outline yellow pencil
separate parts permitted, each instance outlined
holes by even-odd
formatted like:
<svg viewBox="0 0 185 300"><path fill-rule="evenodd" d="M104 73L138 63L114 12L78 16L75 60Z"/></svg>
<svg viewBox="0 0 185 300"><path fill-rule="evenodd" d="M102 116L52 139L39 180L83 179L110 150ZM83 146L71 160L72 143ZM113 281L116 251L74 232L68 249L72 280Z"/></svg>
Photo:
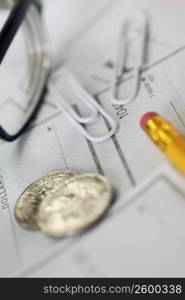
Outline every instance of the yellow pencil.
<svg viewBox="0 0 185 300"><path fill-rule="evenodd" d="M165 154L178 170L185 175L185 137L170 123L164 118L156 113L152 112L149 112L142 117L141 122L141 126L143 129L153 141Z"/></svg>

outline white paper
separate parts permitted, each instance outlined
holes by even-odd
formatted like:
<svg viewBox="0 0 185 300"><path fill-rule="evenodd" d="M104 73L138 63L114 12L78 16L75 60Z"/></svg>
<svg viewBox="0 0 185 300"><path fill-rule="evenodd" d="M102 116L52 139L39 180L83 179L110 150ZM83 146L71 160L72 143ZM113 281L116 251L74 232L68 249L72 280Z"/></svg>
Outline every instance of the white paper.
<svg viewBox="0 0 185 300"><path fill-rule="evenodd" d="M185 276L185 261L184 257L185 243L185 188L184 179L170 164L162 153L158 150L141 129L139 123L143 114L149 111L155 111L164 116L184 133L185 129L185 44L184 33L185 21L184 17L185 1L142 0L92 1L88 0L45 1L45 18L52 50L53 66L59 67L59 63L70 69L91 94L96 97L109 113L119 121L120 128L115 137L105 143L93 144L84 138L55 107L52 94L46 95L44 104L31 129L14 143L2 143L0 147L0 176L2 196L8 200L9 208L5 209L0 208L0 276L17 276L32 277L36 276L55 277L86 277L101 276L124 277ZM116 200L109 213L99 224L81 236L56 240L43 235L39 232L26 231L17 224L14 215L14 209L16 201L25 188L38 178L58 169L68 169L80 172L96 172L107 175L116 190ZM141 86L137 99L131 104L121 109L111 107L111 83L114 72L113 66L120 32L123 22L127 15L137 9L145 9L150 22L150 32L148 62L143 68ZM99 134L106 129L106 124L102 121L93 127L93 133ZM120 87L129 91L132 84L132 71L126 75L128 80Z"/></svg>

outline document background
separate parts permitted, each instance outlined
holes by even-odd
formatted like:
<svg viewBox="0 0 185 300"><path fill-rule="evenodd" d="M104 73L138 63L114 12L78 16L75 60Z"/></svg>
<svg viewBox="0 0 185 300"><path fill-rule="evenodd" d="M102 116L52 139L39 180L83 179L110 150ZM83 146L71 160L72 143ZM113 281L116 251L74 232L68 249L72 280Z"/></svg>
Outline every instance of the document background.
<svg viewBox="0 0 185 300"><path fill-rule="evenodd" d="M105 143L93 144L85 139L66 119L55 107L53 96L49 93L45 94L44 104L37 118L30 129L17 141L11 144L2 142L0 146L0 177L3 188L8 198L9 208L3 210L0 206L0 276L49 277L110 277L185 276L185 261L184 257L185 243L184 231L185 227L185 191L184 178L170 165L165 157L151 142L140 128L139 122L142 115L149 111L155 111L166 117L183 133L185 132L185 87L184 83L185 73L185 42L184 33L185 21L184 17L185 1L166 0L100 0L44 0L44 18L49 38L53 69L67 67L106 110L119 121L120 128L116 135ZM59 169L68 169L80 172L97 172L108 176L116 191L117 197L107 216L96 226L82 235L58 240L43 235L39 232L26 231L17 224L13 213L16 201L25 188L34 181L50 172ZM137 9L144 9L148 16L150 27L148 59L142 71L141 86L137 99L130 105L120 108L113 108L110 100L111 94L111 83L114 72L114 64L120 31L124 20L129 13ZM126 75L126 80L121 87L129 93L133 83L133 75L131 69ZM102 119L92 130L97 135L108 128Z"/></svg>

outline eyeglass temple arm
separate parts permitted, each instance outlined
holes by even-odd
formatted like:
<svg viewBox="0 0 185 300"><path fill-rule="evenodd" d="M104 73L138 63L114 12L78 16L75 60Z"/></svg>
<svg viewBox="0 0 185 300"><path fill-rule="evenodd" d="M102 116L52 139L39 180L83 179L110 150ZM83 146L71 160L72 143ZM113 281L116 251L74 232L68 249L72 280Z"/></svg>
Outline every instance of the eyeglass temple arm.
<svg viewBox="0 0 185 300"><path fill-rule="evenodd" d="M35 0L16 0L13 8L1 32L0 33L0 63L2 62L19 28L23 21L28 9L30 5L31 4L35 2Z"/></svg>
<svg viewBox="0 0 185 300"><path fill-rule="evenodd" d="M15 0L15 4L0 34L0 63L2 62L19 28L23 21L28 9L30 4L31 4L36 1L34 0ZM5 130L0 125L0 137L5 140L10 142L13 141L19 137L26 128L27 127L28 127L31 120L29 119L23 127L17 134L13 135L8 134L6 130Z"/></svg>

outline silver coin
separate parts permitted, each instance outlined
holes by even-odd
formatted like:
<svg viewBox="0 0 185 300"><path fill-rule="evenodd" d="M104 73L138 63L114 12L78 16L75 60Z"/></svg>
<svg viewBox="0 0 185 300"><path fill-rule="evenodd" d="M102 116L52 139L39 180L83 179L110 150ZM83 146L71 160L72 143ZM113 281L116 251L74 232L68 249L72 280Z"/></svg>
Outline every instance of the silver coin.
<svg viewBox="0 0 185 300"><path fill-rule="evenodd" d="M75 175L76 173L69 171L55 171L39 179L26 188L19 198L16 204L15 209L15 215L16 219L20 225L24 228L28 229L35 230L39 229L37 223L37 214L38 208L42 200L52 191L56 190L61 189L65 181Z"/></svg>
<svg viewBox="0 0 185 300"><path fill-rule="evenodd" d="M53 237L61 237L70 235L81 232L100 219L110 205L112 198L112 187L108 180L103 176L96 174L84 174L82 175L78 175L66 180L62 190L54 191L45 198L40 205L38 211L38 225L41 231L46 234Z"/></svg>

